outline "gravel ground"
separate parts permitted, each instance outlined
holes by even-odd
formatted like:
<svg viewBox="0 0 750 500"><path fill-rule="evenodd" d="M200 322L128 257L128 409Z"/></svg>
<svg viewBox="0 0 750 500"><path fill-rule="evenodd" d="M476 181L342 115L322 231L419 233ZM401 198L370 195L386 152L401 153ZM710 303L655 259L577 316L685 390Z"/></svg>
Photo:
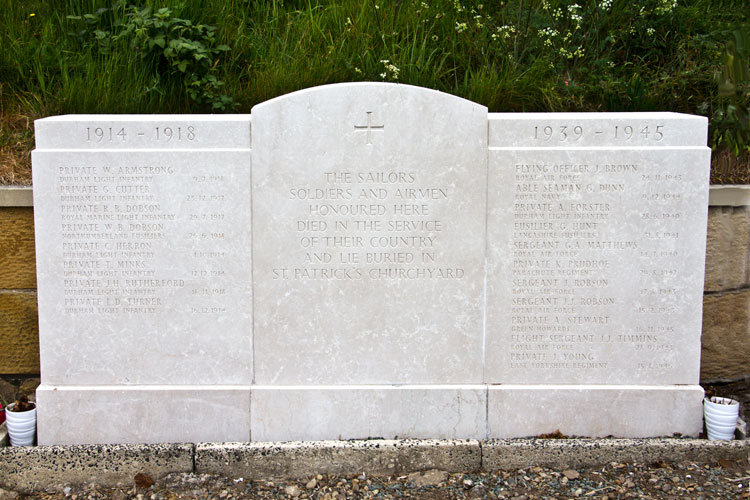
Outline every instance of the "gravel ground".
<svg viewBox="0 0 750 500"><path fill-rule="evenodd" d="M544 499L627 499L631 498L654 499L750 499L750 466L746 461L741 463L721 460L719 464L678 464L658 463L645 465L612 463L598 469L555 470L539 467L479 474L451 474L436 470L396 477L370 477L365 474L355 477L320 475L300 481L246 481L241 478L188 474L172 474L154 483L148 475L138 474L131 489L106 489L91 485L81 488L66 487L62 493L22 495L0 490L0 500L27 499L62 500L88 500L111 499L115 500L238 499L298 499L327 500L360 499L436 499L476 498L521 500Z"/></svg>

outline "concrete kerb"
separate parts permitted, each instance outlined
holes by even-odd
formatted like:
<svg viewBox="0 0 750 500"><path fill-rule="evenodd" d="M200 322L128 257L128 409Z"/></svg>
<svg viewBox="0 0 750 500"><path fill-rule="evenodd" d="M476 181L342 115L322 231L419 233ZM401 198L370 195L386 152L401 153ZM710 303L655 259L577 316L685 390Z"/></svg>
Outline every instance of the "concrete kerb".
<svg viewBox="0 0 750 500"><path fill-rule="evenodd" d="M610 462L647 464L662 461L669 462L716 462L720 459L737 460L750 460L750 441L711 441L698 439L522 439L520 440L491 440L482 443L482 465L484 470L512 469L536 466L563 469L605 465Z"/></svg>
<svg viewBox="0 0 750 500"><path fill-rule="evenodd" d="M480 470L482 461L480 441L474 440L361 440L357 441L325 441L315 442L199 444L196 448L196 472L242 477L246 479L279 478L308 478L320 473L325 474L349 475L363 473L388 476L423 470L438 469L450 472L475 472Z"/></svg>
<svg viewBox="0 0 750 500"><path fill-rule="evenodd" d="M193 459L195 446L191 444L164 444L144 445L82 445L19 447L0 447L0 487L24 493L34 491L58 491L67 485L79 485L92 483L106 487L132 486L134 477L138 472L146 472L155 480L173 472L192 472L194 467Z"/></svg>
<svg viewBox="0 0 750 500"><path fill-rule="evenodd" d="M471 472L523 468L533 465L560 469L605 465L611 462L716 462L720 459L750 461L750 441L723 442L691 439L516 439L512 440L375 440L273 443L222 443L127 445L85 445L13 448L0 447L0 487L20 492L43 491L58 491L67 485L96 484L103 487L132 487L136 473L145 472L156 480L170 473L181 472L208 473L248 479L305 479L317 474L357 475L361 474L389 476L432 469L454 472Z"/></svg>

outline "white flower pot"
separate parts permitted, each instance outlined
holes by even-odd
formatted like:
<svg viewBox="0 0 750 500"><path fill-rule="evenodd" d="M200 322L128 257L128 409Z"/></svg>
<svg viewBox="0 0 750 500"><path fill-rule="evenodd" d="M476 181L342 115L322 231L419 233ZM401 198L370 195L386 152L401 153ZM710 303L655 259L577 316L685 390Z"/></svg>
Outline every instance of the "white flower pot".
<svg viewBox="0 0 750 500"><path fill-rule="evenodd" d="M714 397L704 399L704 417L709 440L733 440L737 422L739 415L739 402L728 398Z"/></svg>
<svg viewBox="0 0 750 500"><path fill-rule="evenodd" d="M15 412L11 410L15 407L15 403L8 405L6 412L6 423L8 434L10 438L11 446L29 446L33 445L36 429L36 407L31 410L23 412Z"/></svg>

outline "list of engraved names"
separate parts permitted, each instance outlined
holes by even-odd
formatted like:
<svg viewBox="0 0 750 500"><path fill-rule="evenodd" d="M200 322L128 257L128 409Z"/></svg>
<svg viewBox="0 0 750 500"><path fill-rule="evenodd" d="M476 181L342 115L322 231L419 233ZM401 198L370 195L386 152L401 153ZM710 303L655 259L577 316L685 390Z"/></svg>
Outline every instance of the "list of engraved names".
<svg viewBox="0 0 750 500"><path fill-rule="evenodd" d="M190 175L179 163L155 164L134 164L130 162L102 160L98 165L77 165L70 162L56 168L62 250L64 308L65 314L118 314L139 315L159 312L169 305L169 297L176 293L190 298L182 305L190 313L222 313L224 308L213 300L227 293L221 284L225 271L221 262L225 256L221 243L224 239L226 208L221 192L231 181L223 175ZM178 246L183 248L178 257L190 263L188 272L172 270L169 266L157 265L170 259ZM158 187L174 183L185 184L187 188L176 198Z"/></svg>
<svg viewBox="0 0 750 500"><path fill-rule="evenodd" d="M670 315L675 312L675 287L670 285L671 269L651 267L653 258L680 258L677 244L681 212L670 188L680 181L679 177L668 173L654 174L651 166L638 163L613 162L609 163L555 161L554 153L541 161L514 164L514 192L511 255L512 292L509 341L511 370L609 370L621 363L610 354L629 348L643 355L623 357L637 362L631 369L662 370L673 368L667 356L662 362L659 354L673 351ZM623 328L625 316L635 328ZM636 274L631 278L622 278L629 272Z"/></svg>

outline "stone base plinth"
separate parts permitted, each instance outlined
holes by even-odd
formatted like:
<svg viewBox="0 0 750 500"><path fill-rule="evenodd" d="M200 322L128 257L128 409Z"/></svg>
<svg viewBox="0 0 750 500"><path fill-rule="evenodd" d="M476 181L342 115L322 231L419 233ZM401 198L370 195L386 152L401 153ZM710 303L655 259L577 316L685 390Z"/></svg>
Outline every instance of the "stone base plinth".
<svg viewBox="0 0 750 500"><path fill-rule="evenodd" d="M488 435L489 439L530 437L559 432L566 436L642 438L671 436L675 434L686 436L697 436L702 430L702 409L703 389L697 385L662 386L540 385L502 385L488 387Z"/></svg>
<svg viewBox="0 0 750 500"><path fill-rule="evenodd" d="M216 441L248 441L250 437L250 388L246 386L76 386L59 387L41 384L36 393L38 408L38 445L97 444L116 443L120 444Z"/></svg>
<svg viewBox="0 0 750 500"><path fill-rule="evenodd" d="M79 386L57 387L43 384L37 391L38 413L38 441L40 445L73 444L196 442L270 442L369 439L494 439L530 437L559 432L566 436L635 438L679 435L696 437L702 430L702 388L698 386L476 385L433 385L289 386Z"/></svg>
<svg viewBox="0 0 750 500"><path fill-rule="evenodd" d="M402 438L481 439L486 435L486 385L420 385L398 386L373 385L369 386L254 386L252 392L252 433L254 441L322 440L379 438L390 439Z"/></svg>

